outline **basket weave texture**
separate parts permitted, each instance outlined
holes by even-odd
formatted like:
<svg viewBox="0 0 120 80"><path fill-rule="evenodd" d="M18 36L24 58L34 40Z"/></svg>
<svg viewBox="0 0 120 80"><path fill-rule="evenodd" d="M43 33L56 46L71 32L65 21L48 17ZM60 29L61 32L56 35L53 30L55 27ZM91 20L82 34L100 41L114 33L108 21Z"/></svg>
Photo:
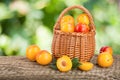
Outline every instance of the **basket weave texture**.
<svg viewBox="0 0 120 80"><path fill-rule="evenodd" d="M79 58L80 61L91 61L89 60L93 57L95 49L95 28L94 24L93 19L89 11L84 7L79 5L80 6L76 5L74 6L72 6L67 8L63 10L58 19L55 25L54 26L54 33L52 43L52 52L54 57L58 58L62 56L62 55L66 55L70 57L71 59L77 57L75 58ZM74 33L64 32L60 30L60 23L61 19L69 10L76 9L76 8L81 10L88 15L90 22L89 27L90 25L90 30L88 33L72 32Z"/></svg>

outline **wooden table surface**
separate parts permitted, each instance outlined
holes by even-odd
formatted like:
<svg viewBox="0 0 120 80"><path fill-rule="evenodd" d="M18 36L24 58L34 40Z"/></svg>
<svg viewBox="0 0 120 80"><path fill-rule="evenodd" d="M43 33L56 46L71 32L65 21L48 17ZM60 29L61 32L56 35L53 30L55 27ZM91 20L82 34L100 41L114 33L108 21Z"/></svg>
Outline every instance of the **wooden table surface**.
<svg viewBox="0 0 120 80"><path fill-rule="evenodd" d="M92 61L95 65L94 68L90 71L87 72L78 70L76 69L77 70L72 70L68 72L64 73L60 72L56 70L51 69L49 66L42 66L36 63L37 62L32 62L27 59L25 58L27 57L21 56L0 56L0 80L120 80L120 55L114 55L114 62L112 66L108 68L102 68L98 66L97 67L96 60L96 55L92 58L91 63Z"/></svg>

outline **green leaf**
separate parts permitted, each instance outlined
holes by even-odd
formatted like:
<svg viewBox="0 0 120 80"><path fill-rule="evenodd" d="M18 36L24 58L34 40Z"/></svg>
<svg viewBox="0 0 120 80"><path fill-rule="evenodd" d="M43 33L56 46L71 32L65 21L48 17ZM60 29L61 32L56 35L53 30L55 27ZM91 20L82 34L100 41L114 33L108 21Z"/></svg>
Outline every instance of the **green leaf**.
<svg viewBox="0 0 120 80"><path fill-rule="evenodd" d="M57 70L59 69L57 67L56 64L57 59L55 58L54 57L50 65L50 68Z"/></svg>
<svg viewBox="0 0 120 80"><path fill-rule="evenodd" d="M77 67L81 65L78 58L73 58L72 61L72 69L76 69Z"/></svg>
<svg viewBox="0 0 120 80"><path fill-rule="evenodd" d="M51 68L55 70L58 70L57 66L52 64L51 63L50 68Z"/></svg>

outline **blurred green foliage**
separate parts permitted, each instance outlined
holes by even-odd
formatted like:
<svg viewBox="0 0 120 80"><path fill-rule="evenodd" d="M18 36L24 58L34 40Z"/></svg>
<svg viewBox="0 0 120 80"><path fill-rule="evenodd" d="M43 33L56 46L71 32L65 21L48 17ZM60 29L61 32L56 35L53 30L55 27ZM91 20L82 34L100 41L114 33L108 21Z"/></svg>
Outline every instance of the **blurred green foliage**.
<svg viewBox="0 0 120 80"><path fill-rule="evenodd" d="M119 8L117 0L103 0L105 1L99 0L0 0L0 55L8 55L6 56L15 55L25 55L25 51L28 46L33 44L37 44L41 49L45 49L49 51L51 51L51 43L53 35L53 27L58 17L63 9L69 6L76 5L82 5L86 7L91 13L93 16L96 27L96 50L98 54L100 47L107 45L111 46L113 49L115 54L120 54L119 47L120 49L120 41L119 43L120 38L119 33L120 35L120 29L119 25L120 21L120 15ZM74 10L72 13L72 15L77 15L79 12L79 10Z"/></svg>

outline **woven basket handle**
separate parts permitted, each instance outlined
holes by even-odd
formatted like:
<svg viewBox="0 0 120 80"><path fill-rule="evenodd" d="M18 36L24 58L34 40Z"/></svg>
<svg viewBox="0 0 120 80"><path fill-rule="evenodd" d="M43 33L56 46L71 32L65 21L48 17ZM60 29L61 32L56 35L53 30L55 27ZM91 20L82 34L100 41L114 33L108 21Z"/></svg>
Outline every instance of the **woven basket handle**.
<svg viewBox="0 0 120 80"><path fill-rule="evenodd" d="M73 9L76 8L80 9L81 10L87 14L88 15L91 26L90 26L92 31L95 31L95 27L92 16L88 10L84 7L79 5L74 5L76 6L72 6L67 8L62 11L55 25L54 26L55 29L59 29L61 19L68 11Z"/></svg>

